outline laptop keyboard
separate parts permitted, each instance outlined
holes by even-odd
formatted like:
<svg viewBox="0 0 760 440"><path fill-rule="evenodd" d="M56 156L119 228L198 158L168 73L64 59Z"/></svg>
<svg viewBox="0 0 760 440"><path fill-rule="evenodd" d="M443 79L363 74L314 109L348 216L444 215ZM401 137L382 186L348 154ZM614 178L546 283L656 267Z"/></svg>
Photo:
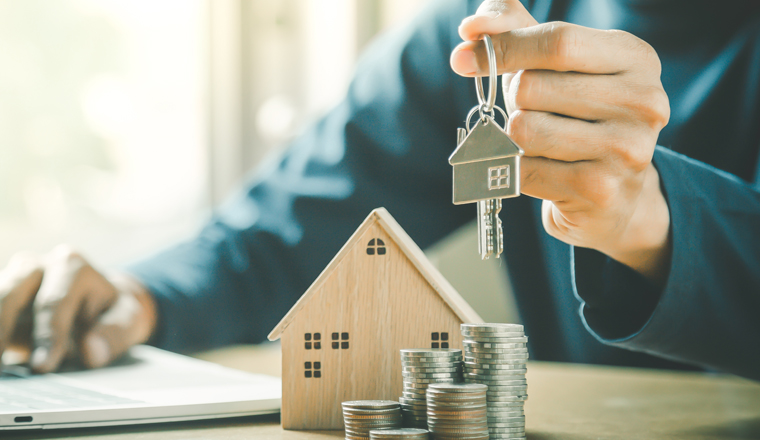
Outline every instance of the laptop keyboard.
<svg viewBox="0 0 760 440"><path fill-rule="evenodd" d="M97 407L117 405L126 405L140 402L126 398L105 394L90 390L66 385L46 379L42 376L25 378L11 377L5 375L0 378L0 413L7 412L15 413L20 411L35 410L61 410L91 407Z"/></svg>

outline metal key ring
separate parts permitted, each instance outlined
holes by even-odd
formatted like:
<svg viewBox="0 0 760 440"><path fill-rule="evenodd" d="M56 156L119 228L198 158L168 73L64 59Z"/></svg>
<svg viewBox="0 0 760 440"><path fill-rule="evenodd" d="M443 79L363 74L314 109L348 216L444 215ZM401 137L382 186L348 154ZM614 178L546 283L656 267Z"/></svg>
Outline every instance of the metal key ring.
<svg viewBox="0 0 760 440"><path fill-rule="evenodd" d="M496 98L497 78L498 80L495 52L490 35L484 35L483 40L485 44L489 65L489 85L488 100L486 100L481 76L475 78L477 96L480 104L485 106L485 112L491 112L495 104Z"/></svg>
<svg viewBox="0 0 760 440"><path fill-rule="evenodd" d="M495 115L495 110L498 110L502 115L505 121L505 125L502 129L506 131L506 124L508 120L508 116L504 110L497 106L494 106L490 111L486 112L484 109L484 104L473 107L468 114L466 118L465 124L468 134L471 130L470 124L472 118L476 113L480 113L481 120L484 120L483 115L485 113L491 113L487 116L490 116L493 120Z"/></svg>

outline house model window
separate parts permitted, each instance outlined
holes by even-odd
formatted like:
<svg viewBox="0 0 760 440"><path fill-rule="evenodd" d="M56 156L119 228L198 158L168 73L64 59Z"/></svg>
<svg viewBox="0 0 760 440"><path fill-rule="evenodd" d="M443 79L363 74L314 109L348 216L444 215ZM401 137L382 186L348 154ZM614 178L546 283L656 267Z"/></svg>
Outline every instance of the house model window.
<svg viewBox="0 0 760 440"><path fill-rule="evenodd" d="M431 348L449 348L449 332L432 332L431 337L432 341L431 344Z"/></svg>
<svg viewBox="0 0 760 440"><path fill-rule="evenodd" d="M349 332L343 332L341 333L337 332L333 332L331 336L332 340L332 349L349 349Z"/></svg>
<svg viewBox="0 0 760 440"><path fill-rule="evenodd" d="M308 350L314 349L317 350L321 349L321 333L304 333L305 345L305 349Z"/></svg>
<svg viewBox="0 0 760 440"><path fill-rule="evenodd" d="M308 362L308 361L304 363L305 369L305 375L304 373L305 378L321 378L321 362Z"/></svg>
<svg viewBox="0 0 760 440"><path fill-rule="evenodd" d="M380 238L374 239L374 238L369 241L367 249L367 255L386 255L386 250L385 243Z"/></svg>
<svg viewBox="0 0 760 440"><path fill-rule="evenodd" d="M509 188L510 176L510 165L504 165L506 166L492 167L488 168L488 186L489 190L494 190L506 188Z"/></svg>

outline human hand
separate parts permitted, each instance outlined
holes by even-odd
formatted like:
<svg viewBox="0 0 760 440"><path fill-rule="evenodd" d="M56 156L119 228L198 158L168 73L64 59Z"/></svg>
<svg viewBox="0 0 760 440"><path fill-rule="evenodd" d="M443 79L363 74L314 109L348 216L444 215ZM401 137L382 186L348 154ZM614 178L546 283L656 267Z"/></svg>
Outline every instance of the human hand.
<svg viewBox="0 0 760 440"><path fill-rule="evenodd" d="M147 341L155 327L156 311L154 301L148 292L139 282L123 274L106 277L93 268L83 257L66 246L60 246L41 259L25 253L15 255L0 273L0 358L29 357L33 371L40 373L56 371L66 358L78 358L85 367L92 368L105 366L123 354L131 346Z"/></svg>
<svg viewBox="0 0 760 440"><path fill-rule="evenodd" d="M524 194L543 199L542 218L545 231L568 244L595 249L633 268L657 284L662 285L667 277L670 254L670 213L659 184L659 176L651 161L660 130L667 124L670 112L668 99L660 80L660 62L654 48L627 32L597 30L560 22L537 24L517 0L487 1L480 7L476 16L464 20L459 30L464 40L475 40L485 33L492 34L499 74L503 73L505 97L509 119L506 131L525 152L521 165L521 189ZM480 41L464 41L451 54L451 66L459 75L471 77L488 75L488 62L484 46Z"/></svg>

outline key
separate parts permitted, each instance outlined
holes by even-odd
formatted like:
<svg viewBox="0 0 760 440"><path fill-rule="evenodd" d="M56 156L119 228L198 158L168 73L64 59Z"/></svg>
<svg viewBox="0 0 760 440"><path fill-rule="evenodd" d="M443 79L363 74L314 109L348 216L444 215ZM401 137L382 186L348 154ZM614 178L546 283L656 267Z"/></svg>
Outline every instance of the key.
<svg viewBox="0 0 760 440"><path fill-rule="evenodd" d="M482 259L487 259L493 254L497 259L503 251L503 232L500 218L498 216L502 206L501 199L490 199L477 202L479 250Z"/></svg>
<svg viewBox="0 0 760 440"><path fill-rule="evenodd" d="M523 150L507 135L506 131L493 119L497 111L502 115L506 124L508 118L504 110L495 105L495 98L497 82L495 55L490 38L485 35L484 39L489 57L490 84L488 100L484 96L481 78L476 78L476 88L479 104L470 111L465 122L465 128L457 128L457 147L448 160L453 167L453 204L476 203L477 207L478 237L478 248L481 259L488 259L491 255L498 259L503 251L503 235L502 224L499 216L502 206L501 199L520 196L519 179L519 164ZM476 113L480 116L472 128L470 121Z"/></svg>

